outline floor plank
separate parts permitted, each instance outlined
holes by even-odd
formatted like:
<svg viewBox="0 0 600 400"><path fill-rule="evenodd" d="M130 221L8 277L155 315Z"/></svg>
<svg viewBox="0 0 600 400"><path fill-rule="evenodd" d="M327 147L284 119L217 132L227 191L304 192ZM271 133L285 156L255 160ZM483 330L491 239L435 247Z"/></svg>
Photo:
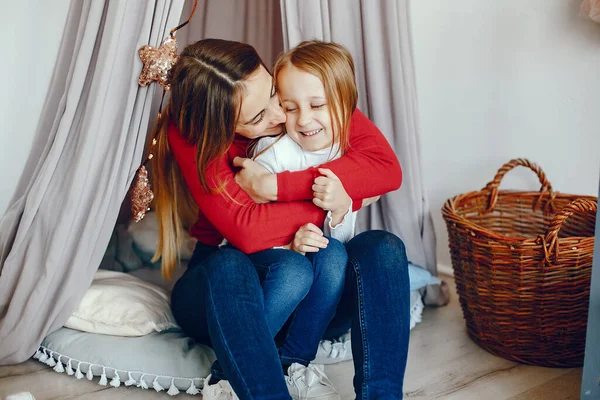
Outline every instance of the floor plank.
<svg viewBox="0 0 600 400"><path fill-rule="evenodd" d="M563 400L579 398L582 368L554 369L523 365L494 356L479 347L468 337L452 278L447 278L452 294L452 301L447 307L426 309L423 316L423 322L417 325L411 333L409 356L404 386L406 399L493 400ZM78 380L71 376L56 373L50 368L33 359L21 364L8 367L0 367L0 398L19 391L29 391L39 400L114 400L167 399L165 392L122 387L116 388L100 386L97 377L91 382L86 379ZM352 383L353 365L351 361L325 367L326 371L344 400L355 398ZM176 399L192 399L189 395L181 394Z"/></svg>
<svg viewBox="0 0 600 400"><path fill-rule="evenodd" d="M72 376L57 373L50 368L34 360L30 360L16 367L27 368L34 368L24 364L30 363L42 365L44 369L25 374L5 377L0 379L0 398L10 394L25 391L31 392L37 400L53 400L69 396L79 395L87 393L94 392L103 388L95 382L91 382L86 379L77 380Z"/></svg>
<svg viewBox="0 0 600 400"><path fill-rule="evenodd" d="M100 378L96 377L90 382L85 378L78 380L72 376L57 373L49 367L34 360L29 360L26 362L10 368L21 371L30 371L30 373L8 376L0 379L0 398L12 393L27 391L31 392L37 400L69 400L73 399L82 400L112 400L165 399L165 393L159 393L154 390L143 390L136 387L127 387L123 386L116 388L109 386L102 386L98 384ZM192 396L182 393L176 399L199 399L199 396ZM38 366L42 367L41 371Z"/></svg>
<svg viewBox="0 0 600 400"><path fill-rule="evenodd" d="M573 400L580 399L580 393L582 378L582 368L576 368L565 374L544 384L544 385L533 388L516 396L511 398L510 400Z"/></svg>
<svg viewBox="0 0 600 400"><path fill-rule="evenodd" d="M9 366L0 366L0 379L10 377L15 377L20 375L24 375L32 373L43 370L49 368L44 364L40 363L33 360L28 361L17 365Z"/></svg>

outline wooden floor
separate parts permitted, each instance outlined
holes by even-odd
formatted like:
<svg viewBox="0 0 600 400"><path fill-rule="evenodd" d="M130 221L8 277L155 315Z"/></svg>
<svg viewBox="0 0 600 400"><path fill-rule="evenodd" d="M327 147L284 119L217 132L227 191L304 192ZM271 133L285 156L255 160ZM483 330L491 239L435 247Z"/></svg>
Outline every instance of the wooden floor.
<svg viewBox="0 0 600 400"><path fill-rule="evenodd" d="M449 306L437 309L426 308L421 323L412 331L408 364L404 387L406 399L495 400L558 400L579 399L582 372L582 368L566 369L552 369L520 365L489 354L473 343L466 335L464 322L452 279L447 280L454 292ZM118 388L100 386L96 377L92 383L85 379L79 380L65 374L58 374L45 365L33 360L10 367L0 367L0 398L12 393L29 390L37 400L71 399L90 400L109 400L166 399L170 397L163 392L122 387ZM328 367L326 371L345 400L354 398L352 388L353 367L351 361ZM199 398L182 394L177 399Z"/></svg>

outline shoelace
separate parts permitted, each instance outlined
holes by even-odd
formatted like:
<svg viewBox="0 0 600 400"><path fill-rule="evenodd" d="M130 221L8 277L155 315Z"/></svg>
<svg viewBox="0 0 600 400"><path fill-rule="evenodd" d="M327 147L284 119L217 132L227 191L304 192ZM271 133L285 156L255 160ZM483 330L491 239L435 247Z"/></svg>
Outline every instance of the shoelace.
<svg viewBox="0 0 600 400"><path fill-rule="evenodd" d="M346 356L348 350L346 344L350 342L348 342L340 343L342 342L338 342L333 344L330 354L331 358L342 358Z"/></svg>
<svg viewBox="0 0 600 400"><path fill-rule="evenodd" d="M344 358L349 350L350 344L350 340L343 342L339 342L323 341L320 345L323 350L324 350L326 355L330 358Z"/></svg>
<svg viewBox="0 0 600 400"><path fill-rule="evenodd" d="M209 389L213 392L211 393L214 397L218 397L217 398L222 395L225 395L227 399L233 399L234 397L232 391L227 388L225 388L219 383L218 382L215 386L217 387L212 387Z"/></svg>
<svg viewBox="0 0 600 400"><path fill-rule="evenodd" d="M306 387L310 387L319 384L319 382L326 382L327 379L323 371L318 367L312 364L308 365L310 366L294 372L291 378L292 382L302 382Z"/></svg>
<svg viewBox="0 0 600 400"><path fill-rule="evenodd" d="M211 395L214 395L212 396L217 397L223 394L227 394L227 391L220 387L216 388L211 388L210 392L211 391L212 392Z"/></svg>

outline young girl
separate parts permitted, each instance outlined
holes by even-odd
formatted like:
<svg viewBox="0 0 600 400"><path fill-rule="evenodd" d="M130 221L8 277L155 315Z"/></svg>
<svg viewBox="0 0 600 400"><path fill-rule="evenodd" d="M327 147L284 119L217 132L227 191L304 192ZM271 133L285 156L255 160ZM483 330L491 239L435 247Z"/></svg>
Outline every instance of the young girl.
<svg viewBox="0 0 600 400"><path fill-rule="evenodd" d="M323 164L340 157L348 149L348 142L350 119L356 107L358 95L355 80L353 59L349 52L340 44L318 41L305 41L278 59L274 69L274 73L281 104L286 114L286 133L275 137L265 137L260 139L254 150L254 159L272 173L287 171L300 171ZM315 193L315 204L323 208L322 197L328 195L325 190L326 184L336 184L336 192L330 195L335 201L335 207L327 209L327 216L322 230L325 234L345 243L353 237L356 218L351 199L335 174L330 169L318 168L324 176L317 179L313 189ZM316 247L304 245L299 251L318 251ZM311 230L316 233L323 234L313 226L303 226L301 230Z"/></svg>
<svg viewBox="0 0 600 400"><path fill-rule="evenodd" d="M304 170L340 157L347 147L349 122L357 102L357 91L355 82L353 61L348 51L338 44L314 41L304 42L279 58L275 66L275 75L281 103L286 114L286 133L278 136L261 138L254 149L255 159L272 173ZM320 179L314 191L322 194L327 179L339 183L337 192L332 196L337 206L328 210L322 231L311 223L301 226L289 248L305 254L315 266L315 276L319 275L321 265L328 263L328 269L337 268L341 274L342 280L327 279L328 285L316 279L306 297L295 310L280 350L290 394L295 398L335 398L336 392L323 370L309 363L314 359L321 339L333 317L343 289L346 264L341 262L347 255L340 255L338 240L344 244L354 236L355 215L352 211L352 201L333 172L326 169L320 169L326 178ZM278 320L271 315L278 312L277 304L288 295L284 290L278 290L278 281L285 280L289 272L283 271L276 279L272 279L265 291L265 313L268 320ZM255 265L262 260L273 261L274 249L249 255ZM297 377L312 373L316 378L312 386L305 387L297 381ZM333 238L324 250L316 240L324 234ZM310 241L309 236L315 236L315 242Z"/></svg>

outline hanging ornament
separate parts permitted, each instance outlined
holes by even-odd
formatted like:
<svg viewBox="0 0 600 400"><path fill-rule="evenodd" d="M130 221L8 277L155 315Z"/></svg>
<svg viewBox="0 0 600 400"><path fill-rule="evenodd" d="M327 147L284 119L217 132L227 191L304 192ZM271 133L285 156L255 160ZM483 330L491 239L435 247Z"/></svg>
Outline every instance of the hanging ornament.
<svg viewBox="0 0 600 400"><path fill-rule="evenodd" d="M139 86L146 86L156 80L160 86L166 91L170 90L169 79L169 72L178 59L177 50L176 37L168 36L157 49L147 44L139 49L138 53L143 64L143 68L138 80Z"/></svg>
<svg viewBox="0 0 600 400"><path fill-rule="evenodd" d="M149 210L149 206L154 198L154 194L151 189L148 177L148 171L143 163L137 170L135 179L131 191L131 208L134 221L137 222L141 221ZM153 148L157 140L153 139ZM152 158L151 156L148 160Z"/></svg>
<svg viewBox="0 0 600 400"><path fill-rule="evenodd" d="M198 0L195 0L193 7L188 20L170 31L170 35L164 39L160 46L156 48L146 44L137 51L143 64L142 70L138 80L138 84L143 87L155 81L163 88L163 92L160 105L157 124L160 124L162 106L166 91L170 90L170 72L172 68L178 60L175 32L188 24L191 20L195 12ZM130 193L131 197L131 209L134 221L137 222L141 221L150 209L150 204L155 197L148 178L148 172L145 165L153 158L154 148L157 142L157 138L153 137L150 151L145 161L138 167ZM159 134L160 130L156 132Z"/></svg>

